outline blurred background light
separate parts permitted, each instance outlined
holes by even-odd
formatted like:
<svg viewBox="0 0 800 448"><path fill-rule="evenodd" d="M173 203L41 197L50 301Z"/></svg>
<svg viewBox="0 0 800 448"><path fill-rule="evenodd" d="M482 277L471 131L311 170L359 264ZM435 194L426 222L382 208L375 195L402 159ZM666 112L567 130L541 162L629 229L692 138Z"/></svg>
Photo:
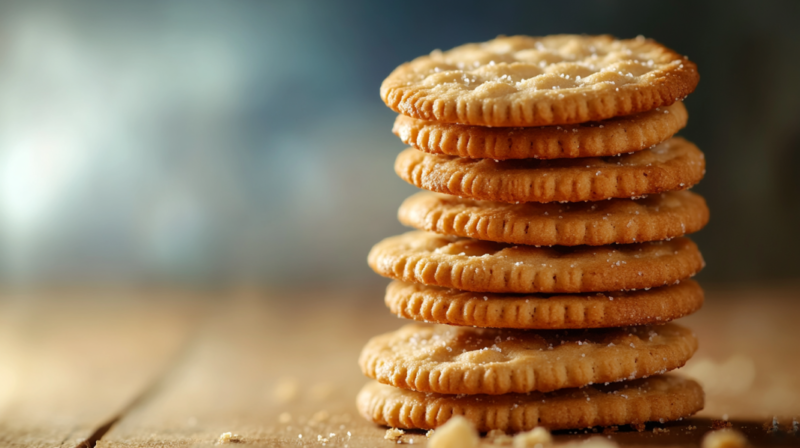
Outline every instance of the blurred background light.
<svg viewBox="0 0 800 448"><path fill-rule="evenodd" d="M696 190L708 198L713 222L696 237L710 266L702 275L709 281L793 280L799 274L800 182L800 87L795 78L800 69L800 4L793 2L704 1L663 3L619 1L551 2L449 2L287 1L76 1L0 2L0 278L8 285L64 283L183 283L205 285L244 281L275 285L381 282L365 265L368 248L383 237L403 231L394 216L401 200L415 191L394 176L392 161L403 145L390 131L394 116L377 97L381 80L398 64L434 49L489 39L498 34L580 32L653 37L698 62L702 79L698 91L687 100L691 120L684 134L708 154L709 174Z"/></svg>

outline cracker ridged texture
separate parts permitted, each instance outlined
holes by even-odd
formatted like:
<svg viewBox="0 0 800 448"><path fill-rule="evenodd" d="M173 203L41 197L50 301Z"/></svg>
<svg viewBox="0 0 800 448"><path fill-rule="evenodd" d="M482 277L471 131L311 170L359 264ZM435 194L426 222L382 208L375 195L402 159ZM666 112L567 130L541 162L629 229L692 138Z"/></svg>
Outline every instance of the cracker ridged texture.
<svg viewBox="0 0 800 448"><path fill-rule="evenodd" d="M665 108L658 108L635 115L615 118L599 122L561 126L514 128L495 128L430 122L399 115L394 123L393 132L405 143L427 153L451 155L468 158L515 159L548 159L609 156L636 151L655 145L672 136L686 125L689 114L681 101Z"/></svg>
<svg viewBox="0 0 800 448"><path fill-rule="evenodd" d="M405 389L446 394L484 394L497 395L509 393L548 392L560 389L648 377L682 367L697 350L697 340L690 330L671 323L666 325L626 327L607 329L547 331L531 332L522 330L484 329L438 325L409 324L393 332L373 337L362 350L359 363L365 375L382 383Z"/></svg>
<svg viewBox="0 0 800 448"><path fill-rule="evenodd" d="M397 428L429 430L439 427L456 415L464 415L481 433L495 429L510 432L528 431L540 425L551 430L580 429L601 426L640 424L650 421L668 421L690 416L701 410L704 404L704 394L700 385L694 381L671 375L661 375L653 377L603 386L590 386L580 389L569 389L546 393L458 396L423 393L391 387L373 381L364 386L357 396L356 404L359 412L363 417L378 424Z"/></svg>
<svg viewBox="0 0 800 448"><path fill-rule="evenodd" d="M645 290L598 293L588 293L580 295L529 295L478 293L397 281L391 282L386 291L385 302L390 311L397 316L422 322L433 322L442 324L488 328L541 329L568 329L601 328L663 323L691 314L700 309L704 300L704 292L694 280L684 280L679 284Z"/></svg>
<svg viewBox="0 0 800 448"><path fill-rule="evenodd" d="M547 246L559 246L623 244L669 239L698 231L706 225L709 219L709 211L703 197L688 191L676 191L652 195L637 200L627 199L562 204L558 203L535 203L513 204L465 199L450 195L428 192L420 192L406 199L399 209L398 218L404 225L437 233L505 243Z"/></svg>
<svg viewBox="0 0 800 448"><path fill-rule="evenodd" d="M617 40L609 36L558 35L539 38L523 36L501 37L485 43L464 45L445 52L436 51L399 66L383 82L380 89L381 98L394 111L411 117L432 121L482 126L549 126L597 121L647 111L679 101L693 91L700 80L696 65L686 58L651 40L641 39Z"/></svg>
<svg viewBox="0 0 800 448"><path fill-rule="evenodd" d="M368 256L368 263L376 273L393 279L476 292L519 293L572 293L641 289L676 283L695 274L705 265L702 256L693 242L684 237L671 240L636 244L604 246L550 247L516 246L472 239L446 236L419 231L414 231L385 239L374 246Z"/></svg>
<svg viewBox="0 0 800 448"><path fill-rule="evenodd" d="M706 172L704 154L693 144L679 137L673 137L652 148L620 156L574 159L536 160L532 159L496 161L489 159L469 159L452 156L429 154L410 148L400 152L395 163L395 172L406 182L426 190L475 199L514 203L523 202L568 202L595 201L613 198L629 198L669 191L687 189L701 180Z"/></svg>

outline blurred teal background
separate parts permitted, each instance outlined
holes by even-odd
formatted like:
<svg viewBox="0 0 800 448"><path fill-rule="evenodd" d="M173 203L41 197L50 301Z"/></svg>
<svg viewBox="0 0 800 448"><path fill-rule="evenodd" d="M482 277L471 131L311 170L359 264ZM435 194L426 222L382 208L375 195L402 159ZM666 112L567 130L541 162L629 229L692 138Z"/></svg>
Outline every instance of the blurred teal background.
<svg viewBox="0 0 800 448"><path fill-rule="evenodd" d="M397 65L434 49L490 39L499 34L610 33L624 38L644 34L688 56L700 66L700 88L686 100L691 119L683 134L707 153L708 175L695 190L706 196L712 211L712 223L695 237L709 264L701 279L724 282L792 281L800 275L800 1L549 2L205 1L180 1L0 2L0 281L7 286L92 283L220 285L242 282L279 286L384 283L366 267L366 252L381 238L404 231L394 217L401 200L416 190L394 176L392 162L404 145L389 132L395 115L378 99L379 82Z"/></svg>

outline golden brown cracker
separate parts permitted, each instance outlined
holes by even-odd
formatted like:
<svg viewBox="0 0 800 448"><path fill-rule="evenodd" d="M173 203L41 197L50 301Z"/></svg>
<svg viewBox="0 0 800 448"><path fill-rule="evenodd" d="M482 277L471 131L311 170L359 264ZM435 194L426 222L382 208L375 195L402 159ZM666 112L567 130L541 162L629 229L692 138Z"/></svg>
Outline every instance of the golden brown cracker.
<svg viewBox="0 0 800 448"><path fill-rule="evenodd" d="M647 111L676 102L692 92L699 81L696 65L684 57L652 40L642 38L618 40L610 36L556 35L546 37L502 36L488 42L463 45L444 52L436 51L399 66L382 82L380 96L389 107L399 113L424 120L482 126L548 126L595 121Z"/></svg>
<svg viewBox="0 0 800 448"><path fill-rule="evenodd" d="M480 293L394 281L387 288L385 302L391 312L401 317L418 321L454 325L488 328L541 329L567 329L600 328L663 323L694 313L702 306L704 299L703 289L694 280L685 280L678 284L646 290L575 294L539 294L531 295Z"/></svg>
<svg viewBox="0 0 800 448"><path fill-rule="evenodd" d="M629 198L669 191L688 189L702 179L705 173L705 156L691 143L679 137L674 137L651 148L620 156L572 159L538 160L531 159L496 161L492 159L470 159L452 156L429 154L410 148L400 152L395 163L395 172L408 183L427 190L474 199L513 203L532 202L568 202L595 201L613 198Z"/></svg>
<svg viewBox="0 0 800 448"><path fill-rule="evenodd" d="M547 247L521 246L440 235L419 231L413 231L383 240L373 247L368 257L369 264L375 272L392 279L478 292L517 293L572 293L640 289L671 284L692 276L705 265L695 243L684 237L667 241L605 246Z"/></svg>
<svg viewBox="0 0 800 448"><path fill-rule="evenodd" d="M470 126L426 121L399 115L394 123L393 132L405 143L427 153L451 155L468 158L515 159L547 159L609 156L636 151L655 145L672 136L686 125L688 115L682 102L677 102L669 106L629 116L619 117L603 121L560 126L503 128L479 126Z"/></svg>
<svg viewBox="0 0 800 448"><path fill-rule="evenodd" d="M709 212L704 199L698 195L685 190L652 195L638 199L616 199L604 201L572 203L533 203L513 204L460 198L456 196L427 192L417 193L404 201L398 212L399 221L408 226L441 234L475 238L489 241L542 246L563 245L567 246L621 244L669 239L698 231L708 223Z"/></svg>
<svg viewBox="0 0 800 448"><path fill-rule="evenodd" d="M543 393L492 395L447 395L419 392L387 386L373 381L364 386L357 397L357 409L363 417L378 424L409 429L435 429L455 415L462 415L475 425L478 431L485 432L496 429L508 432L526 431L541 425L551 430L578 429L601 426L636 424L652 421L674 420L692 415L704 407L704 395L701 387L694 381L671 375L660 375L644 379Z"/></svg>
<svg viewBox="0 0 800 448"><path fill-rule="evenodd" d="M691 330L671 323L664 325L585 330L533 331L502 329L488 329L439 325L409 324L395 331L373 337L362 350L359 363L365 375L382 383L406 389L447 394L484 394L497 395L509 393L546 392L561 389L640 378L664 373L683 366L697 350L697 341Z"/></svg>

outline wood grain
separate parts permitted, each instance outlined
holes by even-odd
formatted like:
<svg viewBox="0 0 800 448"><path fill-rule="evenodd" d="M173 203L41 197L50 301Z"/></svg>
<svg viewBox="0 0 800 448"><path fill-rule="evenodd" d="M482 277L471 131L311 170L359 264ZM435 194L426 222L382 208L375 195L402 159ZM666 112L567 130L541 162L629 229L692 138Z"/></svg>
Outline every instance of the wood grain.
<svg viewBox="0 0 800 448"><path fill-rule="evenodd" d="M121 415L125 408L167 367L189 335L198 307L184 306L190 299L178 294L170 294L169 299L145 292L94 292L88 294L72 292L15 295L5 294L0 302L0 435L0 447L74 447L91 437L97 430Z"/></svg>
<svg viewBox="0 0 800 448"><path fill-rule="evenodd" d="M761 287L706 287L708 300L701 311L679 321L694 330L698 338L700 349L680 372L695 378L703 385L706 392L706 408L700 415L716 418L726 414L733 418L759 420L770 419L775 416L800 418L800 287L789 285L765 285Z"/></svg>
<svg viewBox="0 0 800 448"><path fill-rule="evenodd" d="M97 440L97 447L113 448L213 446L222 433L231 432L242 446L307 446L374 447L394 444L383 439L385 429L366 422L355 412L354 397L365 381L356 364L359 351L369 337L400 327L405 321L393 317L383 306L382 288L346 290L241 292L220 295L215 302L155 299L146 293L128 293L128 299L115 301L101 295L68 301L60 295L0 304L0 357L13 361L0 363L0 447L74 447L111 421L115 423ZM650 426L643 433L625 427L610 437L625 446L697 446L713 420L726 412L736 427L745 430L753 446L800 446L800 437L786 432L793 416L800 416L800 357L796 356L800 330L795 320L800 313L800 287L709 288L704 309L680 322L696 330L702 348L683 371L697 377L709 390L706 411L687 421ZM425 444L425 434L411 431L400 439L404 443ZM779 434L768 434L761 426L775 415L779 417ZM589 437L593 432L557 433L557 442ZM655 427L670 429L667 433L653 434Z"/></svg>
<svg viewBox="0 0 800 448"><path fill-rule="evenodd" d="M210 446L214 444L222 433L231 432L249 444L268 446L321 446L318 437L330 440L326 446L375 446L387 443L383 438L384 431L356 416L354 403L356 392L366 382L355 361L366 338L383 330L400 326L403 322L385 311L382 302L382 290L376 289L373 300L364 302L364 292L351 294L324 292L307 294L277 293L264 297L254 294L221 305L183 359L150 397L123 419L99 442L98 447Z"/></svg>
<svg viewBox="0 0 800 448"><path fill-rule="evenodd" d="M319 292L315 294L279 293L227 303L202 333L184 359L153 395L119 422L97 445L105 448L175 446L212 446L225 431L237 434L239 442L248 446L324 446L371 447L392 445L382 438L386 429L367 423L356 414L353 397L365 381L355 365L361 347L370 336L399 327L404 321L393 318L381 305L381 290L370 293ZM701 356L717 363L734 354L752 358L753 362L790 376L797 363L785 359L792 342L800 340L800 331L792 326L791 312L800 311L800 303L790 300L794 290L770 292L770 300L753 301L759 291L711 291L706 309L684 322L698 331L701 343ZM763 408L752 407L770 381L759 372L750 386L734 395L727 393L709 397L710 410L725 409L738 428L746 431L751 442L758 446L800 446L800 437L786 436L786 414L781 414L782 436L768 435L761 425L768 420L753 410L768 410L774 403L763 402ZM624 445L697 446L719 413L705 412L692 420L659 425L671 431L654 435L652 425L643 433L627 428L611 437ZM422 444L426 439L422 432L411 432L401 437L404 443ZM776 410L800 413L800 401L785 401ZM591 432L558 433L557 440L589 437ZM778 328L787 340L763 349ZM276 396L276 390L294 385L297 393ZM797 396L800 386L796 381L785 388Z"/></svg>

